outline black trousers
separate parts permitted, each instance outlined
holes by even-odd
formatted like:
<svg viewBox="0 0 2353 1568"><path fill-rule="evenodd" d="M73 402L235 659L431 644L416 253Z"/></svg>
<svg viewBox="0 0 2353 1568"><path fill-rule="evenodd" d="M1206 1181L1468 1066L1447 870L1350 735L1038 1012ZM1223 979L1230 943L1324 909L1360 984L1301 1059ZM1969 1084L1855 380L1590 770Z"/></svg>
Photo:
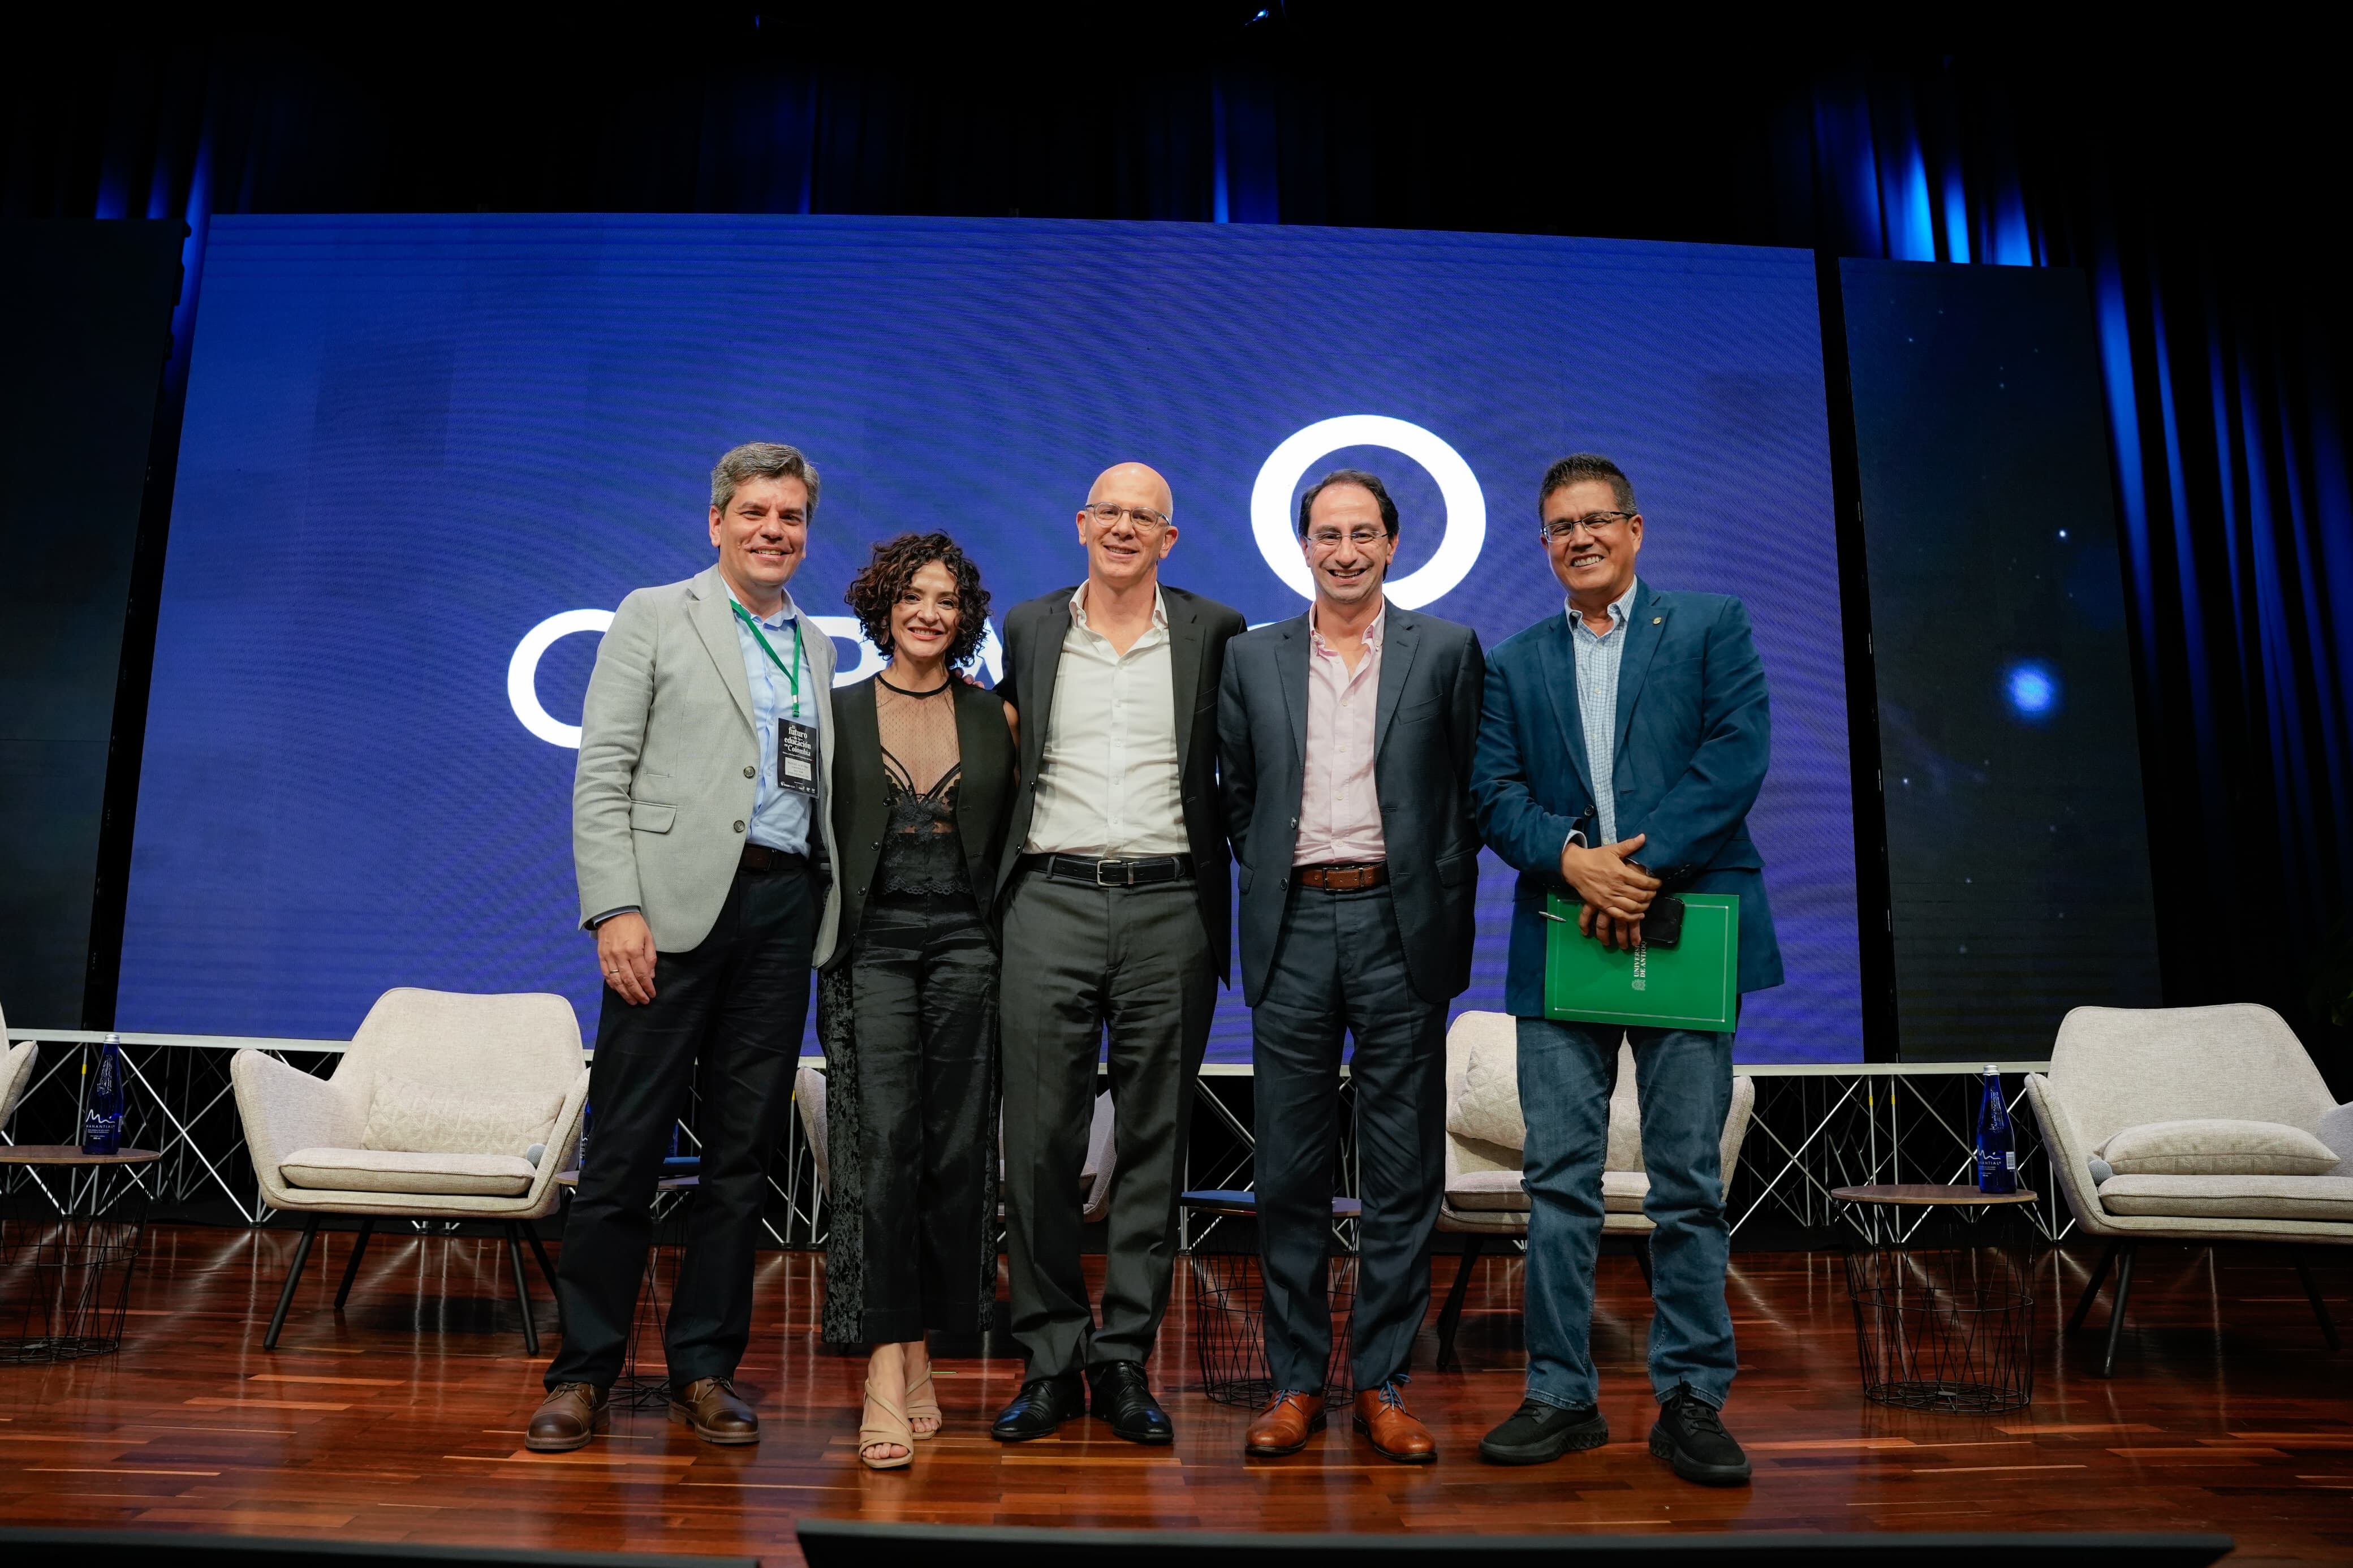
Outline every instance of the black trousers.
<svg viewBox="0 0 2353 1568"><path fill-rule="evenodd" d="M783 1131L809 1003L813 950L823 886L804 870L738 871L711 933L691 952L658 953L653 1001L633 1007L608 988L603 999L590 1090L595 1132L565 1228L559 1273L565 1338L543 1379L549 1388L572 1381L607 1388L619 1374L651 1235L651 1205L672 1125L687 1102L699 1063L705 1076L698 1124L702 1164L666 1334L668 1373L675 1384L733 1374L749 1341L754 1247L765 1207L770 1159Z"/></svg>
<svg viewBox="0 0 2353 1568"><path fill-rule="evenodd" d="M1430 1299L1430 1248L1443 1191L1444 1004L1427 1001L1412 990L1388 888L1345 892L1293 888L1273 966L1253 1010L1256 1155L1267 1357L1276 1387L1321 1393L1331 1352L1326 1268L1337 1168L1337 1092L1343 1034L1351 1035L1362 1211L1351 1338L1354 1386L1375 1389L1404 1371Z"/></svg>
<svg viewBox="0 0 2353 1568"><path fill-rule="evenodd" d="M864 1208L862 1338L874 1344L919 1341L929 1328L966 1334L980 1331L981 1294L974 1288L985 1256L993 1285L997 1140L993 1118L997 959L973 899L964 896L876 899L866 909L851 957Z"/></svg>

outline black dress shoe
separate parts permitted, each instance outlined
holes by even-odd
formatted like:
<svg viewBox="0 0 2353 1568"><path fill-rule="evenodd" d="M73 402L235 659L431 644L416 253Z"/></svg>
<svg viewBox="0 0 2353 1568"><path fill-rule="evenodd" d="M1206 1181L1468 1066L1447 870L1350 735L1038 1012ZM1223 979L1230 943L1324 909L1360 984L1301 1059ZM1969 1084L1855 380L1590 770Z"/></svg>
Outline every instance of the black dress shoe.
<svg viewBox="0 0 2353 1568"><path fill-rule="evenodd" d="M1552 1461L1571 1451L1593 1448L1608 1443L1607 1422L1593 1405L1566 1408L1528 1397L1507 1420L1487 1435L1479 1447L1482 1458L1504 1465L1529 1465Z"/></svg>
<svg viewBox="0 0 2353 1568"><path fill-rule="evenodd" d="M1670 1463L1678 1477L1702 1485L1734 1486L1748 1482L1752 1467L1742 1449L1724 1426L1718 1410L1689 1393L1687 1386L1680 1384L1661 1407L1659 1417L1649 1436L1651 1454Z"/></svg>
<svg viewBox="0 0 2353 1568"><path fill-rule="evenodd" d="M1115 1435L1136 1444L1157 1446L1173 1443L1173 1423L1151 1394L1144 1367L1138 1362L1115 1362L1090 1370L1089 1378L1092 1387L1092 1415L1110 1423Z"/></svg>
<svg viewBox="0 0 2353 1568"><path fill-rule="evenodd" d="M1062 1422L1083 1414L1086 1408L1085 1385L1080 1373L1073 1372L1025 1381L1019 1392L992 1424L991 1436L1000 1442L1023 1442L1052 1435Z"/></svg>

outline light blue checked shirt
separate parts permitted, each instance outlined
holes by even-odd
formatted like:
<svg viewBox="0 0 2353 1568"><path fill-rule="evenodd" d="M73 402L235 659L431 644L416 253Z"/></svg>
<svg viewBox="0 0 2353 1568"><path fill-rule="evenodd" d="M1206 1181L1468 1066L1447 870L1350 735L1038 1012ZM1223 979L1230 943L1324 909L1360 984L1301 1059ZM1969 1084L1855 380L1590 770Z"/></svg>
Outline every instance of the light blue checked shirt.
<svg viewBox="0 0 2353 1568"><path fill-rule="evenodd" d="M1572 637L1580 718L1602 845L1619 841L1615 818L1614 737L1620 674L1631 602L1639 589L1639 581L1609 606L1609 627L1597 635L1573 603L1565 608ZM1583 834L1572 831L1570 842L1581 841Z"/></svg>

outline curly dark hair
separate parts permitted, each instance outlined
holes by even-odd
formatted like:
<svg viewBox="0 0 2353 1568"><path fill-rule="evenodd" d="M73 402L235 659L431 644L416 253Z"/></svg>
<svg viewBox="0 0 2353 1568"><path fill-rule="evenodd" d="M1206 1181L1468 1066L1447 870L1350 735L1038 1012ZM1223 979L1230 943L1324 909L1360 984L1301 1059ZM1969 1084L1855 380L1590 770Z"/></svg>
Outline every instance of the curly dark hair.
<svg viewBox="0 0 2353 1568"><path fill-rule="evenodd" d="M958 670L971 663L982 643L990 600L976 566L948 533L907 533L872 544L871 561L851 582L843 595L868 640L887 658L893 651L891 611L915 574L925 564L937 561L952 574L960 603L957 629L945 656L948 668Z"/></svg>

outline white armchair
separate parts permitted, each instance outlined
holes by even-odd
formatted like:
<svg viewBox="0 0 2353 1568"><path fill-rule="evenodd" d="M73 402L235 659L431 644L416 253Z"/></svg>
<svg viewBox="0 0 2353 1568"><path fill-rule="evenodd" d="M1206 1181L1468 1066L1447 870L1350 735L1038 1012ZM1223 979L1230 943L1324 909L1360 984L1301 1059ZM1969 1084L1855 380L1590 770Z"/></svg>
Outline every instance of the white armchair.
<svg viewBox="0 0 2353 1568"><path fill-rule="evenodd" d="M264 1200L272 1208L303 1215L303 1229L263 1346L274 1349L323 1215L356 1215L362 1221L333 1304L342 1310L377 1219L493 1221L503 1226L528 1350L539 1349L521 1251L527 1240L553 1289L554 1272L531 1224L555 1210L560 1195L554 1177L572 1164L590 1082L575 1016L568 1000L553 994L470 994L399 988L385 993L364 1019L332 1078L321 1079L254 1049L238 1052L231 1078L248 1150Z"/></svg>
<svg viewBox="0 0 2353 1568"><path fill-rule="evenodd" d="M1458 1016L1447 1036L1447 1126L1443 1195L1437 1230L1465 1237L1461 1258L1437 1323L1439 1370L1452 1370L1454 1343L1472 1274L1488 1237L1525 1237L1531 1205L1522 1177L1525 1127L1516 1089L1516 1021L1508 1015L1472 1011ZM1621 1043L1603 1172L1603 1239L1620 1238L1630 1249L1648 1284L1651 1277L1647 1238L1655 1226L1641 1210L1650 1184L1642 1161L1638 1083L1630 1046ZM1721 1184L1728 1192L1756 1100L1754 1079L1736 1074L1720 1143Z"/></svg>
<svg viewBox="0 0 2353 1568"><path fill-rule="evenodd" d="M2062 1021L2048 1075L2030 1075L2026 1086L2059 1184L2080 1226L2108 1244L2067 1324L2079 1329L2113 1266L2117 1280L2100 1373L2111 1375L2130 1290L2135 1247L2142 1239L2285 1245L2328 1346L2338 1349L2339 1338L2303 1254L2304 1246L2353 1246L2353 1105L2337 1106L2297 1037L2268 1006L2240 1005L2167 1009L2075 1008Z"/></svg>

